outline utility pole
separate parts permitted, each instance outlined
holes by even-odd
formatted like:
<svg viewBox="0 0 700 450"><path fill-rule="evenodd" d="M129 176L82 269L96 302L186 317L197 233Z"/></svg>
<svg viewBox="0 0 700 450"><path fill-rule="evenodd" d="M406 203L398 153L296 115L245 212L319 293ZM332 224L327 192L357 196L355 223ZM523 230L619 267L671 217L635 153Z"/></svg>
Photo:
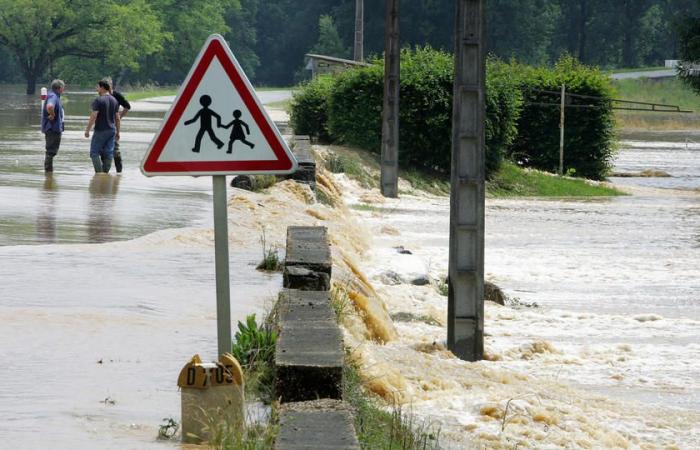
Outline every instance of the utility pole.
<svg viewBox="0 0 700 450"><path fill-rule="evenodd" d="M399 19L399 0L386 0L385 41L385 60L384 97L382 115L382 121L381 162L381 174L380 178L381 192L384 197L398 198L398 164L399 130L399 98L400 76Z"/></svg>
<svg viewBox="0 0 700 450"><path fill-rule="evenodd" d="M484 14L484 0L456 0L455 33L455 69L453 102L449 265L448 274L448 348L461 359L475 361L483 358L484 307L484 225L485 203L485 140L484 129L485 111Z"/></svg>
<svg viewBox="0 0 700 450"><path fill-rule="evenodd" d="M565 99L566 93L565 88L565 84L562 84L561 89L560 119L560 137L559 160L559 175L562 176L563 174L564 144L564 140L565 110Z"/></svg>
<svg viewBox="0 0 700 450"><path fill-rule="evenodd" d="M355 17L355 30L354 53L354 61L364 61L363 50L363 35L364 7L363 9L364 0L356 0Z"/></svg>

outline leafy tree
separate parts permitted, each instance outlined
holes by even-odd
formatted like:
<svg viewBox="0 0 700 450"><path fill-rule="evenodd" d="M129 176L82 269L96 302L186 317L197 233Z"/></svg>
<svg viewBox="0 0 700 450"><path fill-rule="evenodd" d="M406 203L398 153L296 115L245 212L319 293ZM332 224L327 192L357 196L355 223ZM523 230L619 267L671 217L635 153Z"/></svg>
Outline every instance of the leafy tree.
<svg viewBox="0 0 700 450"><path fill-rule="evenodd" d="M258 0L240 0L240 8L229 7L226 16L226 22L230 30L226 35L226 37L233 52L246 74L250 79L254 79L256 75L256 71L260 64L260 60L255 52L255 46L257 42L257 30L255 25L258 12Z"/></svg>
<svg viewBox="0 0 700 450"><path fill-rule="evenodd" d="M700 17L687 17L680 25L678 30L680 46L679 49L679 55L683 61L678 68L679 77L689 86L698 93L700 94Z"/></svg>
<svg viewBox="0 0 700 450"><path fill-rule="evenodd" d="M15 56L27 84L26 94L33 94L36 89L36 82L52 64L67 56L90 58L102 58L114 67L138 67L137 58L144 53L158 51L163 38L156 17L149 13L149 6L142 0L121 1L108 0L98 3L87 0L0 0L0 43L5 45ZM130 28L130 22L135 22L134 26Z"/></svg>
<svg viewBox="0 0 700 450"><path fill-rule="evenodd" d="M349 51L343 44L332 18L330 15L321 15L319 19L319 35L317 43L311 48L310 52L313 53L344 58L348 57Z"/></svg>

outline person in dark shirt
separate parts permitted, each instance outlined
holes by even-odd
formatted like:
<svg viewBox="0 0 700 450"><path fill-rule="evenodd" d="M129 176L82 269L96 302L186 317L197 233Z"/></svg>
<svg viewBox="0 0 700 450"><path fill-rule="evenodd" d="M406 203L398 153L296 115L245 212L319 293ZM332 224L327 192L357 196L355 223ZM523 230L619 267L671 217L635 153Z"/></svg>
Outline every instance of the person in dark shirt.
<svg viewBox="0 0 700 450"><path fill-rule="evenodd" d="M200 128L197 133L192 151L197 153L200 152L201 140L205 133L209 134L210 139L215 143L218 149L222 148L224 144L221 140L218 139L212 128L212 118L216 118L217 122L217 127L221 127L221 117L214 111L209 108L212 102L210 95L202 95L199 100L202 107L193 118L185 121L183 125L189 125L199 120L200 122Z"/></svg>
<svg viewBox="0 0 700 450"><path fill-rule="evenodd" d="M131 109L131 105L130 104L123 94L115 90L111 78L108 77L103 80L108 82L112 88L110 93L117 101L121 109L119 112L120 121L128 114ZM121 173L123 168L121 152L120 151L120 140L115 140L113 156L115 168L117 173Z"/></svg>
<svg viewBox="0 0 700 450"><path fill-rule="evenodd" d="M100 80L96 86L96 90L99 95L93 102L91 107L92 111L85 132L85 137L89 138L92 127L95 126L95 131L91 141L90 150L90 156L96 173L108 173L113 159L114 142L119 139L120 125L120 117L118 113L119 105L116 99L110 95L111 85L104 80Z"/></svg>

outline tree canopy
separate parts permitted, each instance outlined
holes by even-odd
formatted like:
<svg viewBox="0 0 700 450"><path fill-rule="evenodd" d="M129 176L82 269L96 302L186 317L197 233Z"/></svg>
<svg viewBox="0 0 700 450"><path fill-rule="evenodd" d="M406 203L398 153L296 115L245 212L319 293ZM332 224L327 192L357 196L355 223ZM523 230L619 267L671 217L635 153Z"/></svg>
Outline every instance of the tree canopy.
<svg viewBox="0 0 700 450"><path fill-rule="evenodd" d="M87 0L0 0L0 81L27 80L27 91L33 91L37 79L63 78L72 83L92 82L96 76L111 75L123 83L181 83L208 34L219 33L225 37L248 76L259 85L290 85L297 79L305 53L313 51L347 56L354 40L355 0L104 0L98 3ZM585 63L610 68L663 65L663 59L677 59L689 46L681 43L677 31L692 32L685 19L698 16L700 0L486 0L486 42L488 53L529 64L552 64L566 53ZM430 45L434 48L451 51L453 43L454 0L403 0L401 4L400 37L402 46ZM369 58L383 53L385 6L381 1L365 1L364 30L365 55Z"/></svg>

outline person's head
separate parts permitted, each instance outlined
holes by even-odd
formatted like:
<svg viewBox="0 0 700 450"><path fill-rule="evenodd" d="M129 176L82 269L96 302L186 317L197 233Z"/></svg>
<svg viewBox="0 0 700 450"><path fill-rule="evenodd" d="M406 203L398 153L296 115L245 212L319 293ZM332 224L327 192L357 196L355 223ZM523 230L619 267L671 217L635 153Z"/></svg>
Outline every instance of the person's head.
<svg viewBox="0 0 700 450"><path fill-rule="evenodd" d="M234 118L238 119L240 118L242 114L240 110L234 110L233 113Z"/></svg>
<svg viewBox="0 0 700 450"><path fill-rule="evenodd" d="M199 100L201 105L205 107L208 107L210 104L211 106L212 101L211 97L208 95L202 95Z"/></svg>
<svg viewBox="0 0 700 450"><path fill-rule="evenodd" d="M51 85L51 89L55 92L59 94L62 94L65 88L65 82L59 79L56 79L52 81Z"/></svg>
<svg viewBox="0 0 700 450"><path fill-rule="evenodd" d="M99 80L97 84L96 89L99 94L102 95L109 93L111 89L111 85L107 82L104 80Z"/></svg>
<svg viewBox="0 0 700 450"><path fill-rule="evenodd" d="M108 88L108 91L111 93L113 89L113 82L111 78L112 77L106 76L108 77L104 77L101 81L107 84Z"/></svg>

